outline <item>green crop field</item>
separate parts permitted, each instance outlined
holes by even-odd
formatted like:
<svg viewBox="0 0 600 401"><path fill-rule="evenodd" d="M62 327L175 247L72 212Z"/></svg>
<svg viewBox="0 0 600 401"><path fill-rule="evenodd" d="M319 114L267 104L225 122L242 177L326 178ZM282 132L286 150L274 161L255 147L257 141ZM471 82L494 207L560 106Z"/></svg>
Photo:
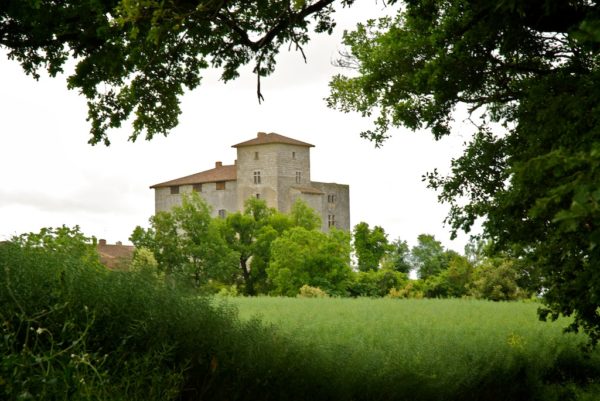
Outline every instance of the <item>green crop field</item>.
<svg viewBox="0 0 600 401"><path fill-rule="evenodd" d="M563 329L569 321L564 319L554 323L539 322L536 312L539 305L535 303L499 303L471 300L426 300L275 298L236 298L231 301L238 307L241 319L257 317L276 326L280 333L308 346L334 372L330 381L352 393L371 394L378 399L396 399L400 393L404 399L598 399L596 380L600 359L597 351L586 358L579 347L587 341L583 335L564 334Z"/></svg>
<svg viewBox="0 0 600 401"><path fill-rule="evenodd" d="M8 243L0 247L0 400L38 399L43 400L119 401L123 400L242 401L395 401L593 401L600 399L600 350L586 355L579 346L586 343L585 336L561 333L568 320L550 324L537 321L535 303L500 303L460 300L241 298L210 297L146 273L107 271L98 261L70 248L60 251Z"/></svg>

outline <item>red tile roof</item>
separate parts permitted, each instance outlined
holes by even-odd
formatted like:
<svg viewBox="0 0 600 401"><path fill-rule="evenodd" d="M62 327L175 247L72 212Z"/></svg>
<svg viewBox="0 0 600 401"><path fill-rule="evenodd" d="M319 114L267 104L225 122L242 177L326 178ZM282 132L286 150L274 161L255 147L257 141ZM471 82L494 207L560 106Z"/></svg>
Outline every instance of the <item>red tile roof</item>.
<svg viewBox="0 0 600 401"><path fill-rule="evenodd" d="M132 260L135 249L135 246L117 244L113 245L109 245L102 241L97 246L97 251L100 257L100 262L110 269L126 268Z"/></svg>
<svg viewBox="0 0 600 401"><path fill-rule="evenodd" d="M212 169L204 171L180 178L153 185L149 188L171 187L170 186L188 185L224 181L235 181L237 178L237 174L236 165L219 165L218 162L216 167Z"/></svg>
<svg viewBox="0 0 600 401"><path fill-rule="evenodd" d="M308 147L314 147L314 145L294 139L287 137L274 133L269 133L259 132L256 138L243 142L237 144L232 146L232 147L236 148L240 147L258 145L275 143L296 145Z"/></svg>

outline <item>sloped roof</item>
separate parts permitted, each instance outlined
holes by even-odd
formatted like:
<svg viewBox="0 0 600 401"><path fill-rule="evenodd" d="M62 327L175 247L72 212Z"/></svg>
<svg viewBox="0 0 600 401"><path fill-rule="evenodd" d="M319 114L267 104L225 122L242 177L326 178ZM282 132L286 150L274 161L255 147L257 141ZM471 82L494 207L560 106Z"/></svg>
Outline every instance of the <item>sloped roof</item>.
<svg viewBox="0 0 600 401"><path fill-rule="evenodd" d="M232 147L236 148L240 147L257 145L278 143L279 144L288 144L309 147L314 147L314 145L291 138L275 133L269 133L259 132L256 138L243 142L237 144L232 146Z"/></svg>
<svg viewBox="0 0 600 401"><path fill-rule="evenodd" d="M110 269L113 269L126 266L131 262L135 250L135 246L117 244L113 245L107 244L97 244L97 250L100 257L100 262Z"/></svg>
<svg viewBox="0 0 600 401"><path fill-rule="evenodd" d="M215 168L190 175L172 180L153 185L149 188L155 188L185 185L189 185L206 183L224 181L235 181L237 177L236 165L217 165Z"/></svg>
<svg viewBox="0 0 600 401"><path fill-rule="evenodd" d="M316 188L310 187L301 187L295 186L291 188L305 194L314 194L321 195L325 193Z"/></svg>

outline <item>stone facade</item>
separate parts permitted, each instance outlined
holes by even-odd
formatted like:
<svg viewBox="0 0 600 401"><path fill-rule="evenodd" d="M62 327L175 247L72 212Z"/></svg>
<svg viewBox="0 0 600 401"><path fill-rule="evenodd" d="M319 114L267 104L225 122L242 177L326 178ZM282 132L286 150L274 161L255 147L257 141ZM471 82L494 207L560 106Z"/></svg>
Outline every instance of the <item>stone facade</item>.
<svg viewBox="0 0 600 401"><path fill-rule="evenodd" d="M323 231L328 231L331 226L350 231L349 197L349 186L344 184L311 182L310 159L310 149L313 145L273 133L268 134L259 132L256 138L234 145L237 150L237 161L232 165L225 165L216 161L215 168L191 175L151 186L155 191L155 212L168 210L181 203L181 195L195 190L213 207L213 215L223 217L228 213L243 210L245 200L252 197L264 199L269 207L273 207L284 213L288 213L296 199L300 198L321 215Z"/></svg>

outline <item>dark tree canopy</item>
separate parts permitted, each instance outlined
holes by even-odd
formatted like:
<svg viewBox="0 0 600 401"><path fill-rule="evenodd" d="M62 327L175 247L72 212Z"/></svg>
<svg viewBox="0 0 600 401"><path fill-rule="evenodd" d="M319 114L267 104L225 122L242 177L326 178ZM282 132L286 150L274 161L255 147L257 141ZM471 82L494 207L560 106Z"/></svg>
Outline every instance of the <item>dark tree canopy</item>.
<svg viewBox="0 0 600 401"><path fill-rule="evenodd" d="M76 59L76 70L68 79L69 88L79 90L88 100L88 119L91 123L91 143L109 143L107 132L112 128L118 128L128 117L133 117L132 141L143 133L148 140L157 134L167 134L177 123L180 112L179 99L185 89L194 89L200 84L202 70L210 66L222 68L222 79L226 81L236 78L240 67L253 62L257 76L266 76L274 70L275 58L281 46L287 44L300 50L309 39L308 30L331 33L333 26L331 0L262 0L249 2L240 0L146 0L5 0L0 3L0 47L7 49L9 58L17 60L28 74L37 75L39 70L45 69L53 76L60 72L68 59ZM342 0L343 5L350 5L354 0ZM261 99L260 80L257 94Z"/></svg>
<svg viewBox="0 0 600 401"><path fill-rule="evenodd" d="M403 126L415 130L428 127L437 139L450 133L453 113L458 104L466 104L478 130L462 156L453 161L451 175L444 177L434 171L425 177L431 187L440 191L440 200L452 206L447 221L454 231L469 231L476 219L483 218L485 233L498 248L523 261L549 306L546 312L555 317L560 313L576 317L572 329L584 328L596 343L600 337L600 165L600 8L597 1L581 0L407 0L397 17L370 21L344 36L349 53L339 63L357 69L352 77L337 76L332 82L329 105L344 111L357 111L366 116L376 113L374 128L362 134L379 145L387 138L389 127Z"/></svg>

